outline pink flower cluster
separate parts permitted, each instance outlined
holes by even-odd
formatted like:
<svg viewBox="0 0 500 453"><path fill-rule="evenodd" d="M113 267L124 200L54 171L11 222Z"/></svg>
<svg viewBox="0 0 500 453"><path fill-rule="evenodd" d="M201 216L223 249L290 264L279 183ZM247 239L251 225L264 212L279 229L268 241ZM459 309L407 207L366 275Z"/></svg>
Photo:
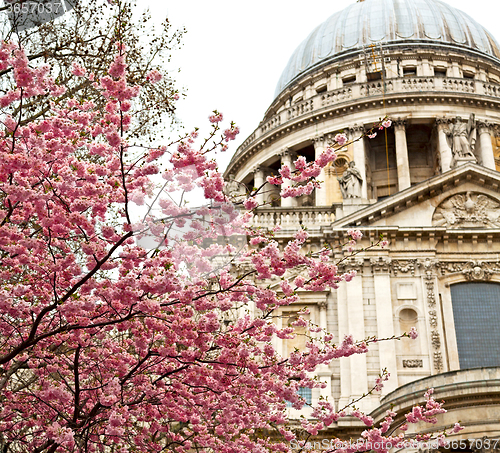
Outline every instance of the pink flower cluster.
<svg viewBox="0 0 500 453"><path fill-rule="evenodd" d="M410 339L416 339L418 337L418 333L415 327L412 327L408 335Z"/></svg>
<svg viewBox="0 0 500 453"><path fill-rule="evenodd" d="M336 143L340 146L344 146L347 142L348 140L346 135L342 133L343 134L337 134L334 139Z"/></svg>
<svg viewBox="0 0 500 453"><path fill-rule="evenodd" d="M209 121L212 123L218 123L222 121L223 119L223 114L216 111L214 111L212 115L209 116Z"/></svg>
<svg viewBox="0 0 500 453"><path fill-rule="evenodd" d="M240 131L238 126L236 126L232 125L232 126L224 131L224 139L227 143L228 142L235 139L237 134L239 134Z"/></svg>
<svg viewBox="0 0 500 453"><path fill-rule="evenodd" d="M157 70L151 70L146 76L146 80L153 84L159 82L162 78L162 74Z"/></svg>

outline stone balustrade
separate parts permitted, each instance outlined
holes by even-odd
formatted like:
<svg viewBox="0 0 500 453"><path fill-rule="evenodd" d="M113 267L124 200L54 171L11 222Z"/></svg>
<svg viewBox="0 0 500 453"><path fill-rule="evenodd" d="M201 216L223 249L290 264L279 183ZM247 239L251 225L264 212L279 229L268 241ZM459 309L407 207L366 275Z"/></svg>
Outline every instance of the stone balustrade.
<svg viewBox="0 0 500 453"><path fill-rule="evenodd" d="M287 119L289 120L298 117L307 113L311 112L316 109L317 100L317 96L312 98L305 101L302 101L294 105L287 110Z"/></svg>
<svg viewBox="0 0 500 453"><path fill-rule="evenodd" d="M392 95L408 93L435 94L439 93L454 94L460 94L467 93L482 96L500 98L500 85L473 79L431 76L421 77L415 76L411 77L403 77L359 83L353 83L340 88L318 94L308 99L299 102L277 113L262 123L245 141L240 147L238 154L240 154L257 139L275 129L312 112L327 109L332 106L345 104L360 99L368 99L372 97L379 97L388 93Z"/></svg>
<svg viewBox="0 0 500 453"><path fill-rule="evenodd" d="M489 83L484 83L483 86L483 91L485 95L496 97L500 97L500 85Z"/></svg>
<svg viewBox="0 0 500 453"><path fill-rule="evenodd" d="M284 229L297 229L302 226L312 230L324 226L330 225L335 219L334 210L329 207L285 207L274 207L272 208L261 208L256 211L252 222L253 226L271 229L279 225Z"/></svg>
<svg viewBox="0 0 500 453"><path fill-rule="evenodd" d="M325 93L321 95L321 105L324 106L335 104L348 100L352 99L352 88L347 86L340 89L330 91Z"/></svg>

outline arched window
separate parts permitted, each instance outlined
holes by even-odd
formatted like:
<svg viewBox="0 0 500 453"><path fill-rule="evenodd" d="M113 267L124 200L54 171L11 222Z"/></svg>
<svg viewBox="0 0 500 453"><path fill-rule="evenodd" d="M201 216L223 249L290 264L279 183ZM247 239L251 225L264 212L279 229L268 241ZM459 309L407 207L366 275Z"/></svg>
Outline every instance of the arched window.
<svg viewBox="0 0 500 453"><path fill-rule="evenodd" d="M456 337L460 364L461 369L477 367L500 366L500 284L490 283L459 283L451 286L451 291Z"/></svg>

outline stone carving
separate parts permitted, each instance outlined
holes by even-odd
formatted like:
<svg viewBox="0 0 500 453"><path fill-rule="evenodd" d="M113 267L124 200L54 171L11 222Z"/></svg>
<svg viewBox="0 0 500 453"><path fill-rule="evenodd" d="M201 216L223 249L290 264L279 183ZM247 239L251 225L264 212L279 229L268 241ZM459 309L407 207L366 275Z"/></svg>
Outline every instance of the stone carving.
<svg viewBox="0 0 500 453"><path fill-rule="evenodd" d="M439 332L437 330L433 330L431 333L431 342L435 349L439 349L441 345Z"/></svg>
<svg viewBox="0 0 500 453"><path fill-rule="evenodd" d="M391 258L387 257L380 256L378 257L374 257L370 258L370 263L374 272L376 271L381 272L389 272L391 268L391 264L392 262Z"/></svg>
<svg viewBox="0 0 500 453"><path fill-rule="evenodd" d="M500 227L500 203L487 195L470 192L457 194L450 197L445 200L436 208L432 221L434 226L445 226L449 228L457 228Z"/></svg>
<svg viewBox="0 0 500 453"><path fill-rule="evenodd" d="M339 264L339 269L343 272L348 272L352 270L354 270L358 273L360 273L363 269L364 264L364 260L361 256L356 258L352 257L351 258L346 260Z"/></svg>
<svg viewBox="0 0 500 453"><path fill-rule="evenodd" d="M449 125L445 131L451 151L455 160L462 158L469 158L475 160L474 152L476 139L476 127L474 114L471 114L467 124L462 121L461 117L456 117Z"/></svg>
<svg viewBox="0 0 500 453"><path fill-rule="evenodd" d="M235 197L240 196L245 193L245 186L241 183L235 180L235 176L234 174L230 174L227 181L226 180L226 184L224 187L224 194L230 197Z"/></svg>
<svg viewBox="0 0 500 453"><path fill-rule="evenodd" d="M348 167L341 178L338 178L341 190L342 195L344 199L349 198L361 198L361 188L363 183L363 179L359 171L355 166L355 162L351 161Z"/></svg>
<svg viewBox="0 0 500 453"><path fill-rule="evenodd" d="M483 264L485 263L477 262L469 262L469 267L463 270L463 272L467 280L490 280L492 272L488 267Z"/></svg>
<svg viewBox="0 0 500 453"><path fill-rule="evenodd" d="M469 439L468 445L474 453L485 453L500 452L500 443L498 438L490 438L486 436L481 437L483 438Z"/></svg>
<svg viewBox="0 0 500 453"><path fill-rule="evenodd" d="M427 297L427 302L430 307L434 307L436 303L434 292L434 282L432 281L426 281Z"/></svg>
<svg viewBox="0 0 500 453"><path fill-rule="evenodd" d="M404 359L402 363L404 368L422 368L423 366L423 360L421 359Z"/></svg>
<svg viewBox="0 0 500 453"><path fill-rule="evenodd" d="M442 370L443 366L443 361L441 352L436 351L435 353L434 351L434 366L436 370L436 371L440 372Z"/></svg>
<svg viewBox="0 0 500 453"><path fill-rule="evenodd" d="M406 273L410 272L413 277L415 275L415 271L417 264L417 260L415 259L409 259L411 260L404 261L394 260L392 263L392 269L394 273L395 276L397 276L399 272L404 273Z"/></svg>
<svg viewBox="0 0 500 453"><path fill-rule="evenodd" d="M467 280L472 281L482 281L489 280L494 273L500 273L500 262L469 261L470 262L444 262L440 263L440 271L442 275L449 273L462 273Z"/></svg>
<svg viewBox="0 0 500 453"><path fill-rule="evenodd" d="M320 300L317 304L320 310L327 309L327 300Z"/></svg>
<svg viewBox="0 0 500 453"><path fill-rule="evenodd" d="M443 366L442 355L440 351L441 346L440 333L436 328L438 325L438 320L436 308L436 302L434 276L432 270L436 263L428 259L424 263L423 265L426 270L425 275L425 281L427 293L426 295L429 317L429 324L432 330L431 333L431 343L434 349L434 367L436 372L441 372Z"/></svg>
<svg viewBox="0 0 500 453"><path fill-rule="evenodd" d="M432 327L437 327L437 314L436 310L429 310L429 323L431 326Z"/></svg>

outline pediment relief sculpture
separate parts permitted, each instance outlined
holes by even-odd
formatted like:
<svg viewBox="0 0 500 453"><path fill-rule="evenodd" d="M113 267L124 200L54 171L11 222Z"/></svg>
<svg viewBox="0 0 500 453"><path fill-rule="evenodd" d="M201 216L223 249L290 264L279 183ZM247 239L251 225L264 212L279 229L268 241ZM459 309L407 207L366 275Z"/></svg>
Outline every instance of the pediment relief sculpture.
<svg viewBox="0 0 500 453"><path fill-rule="evenodd" d="M470 228L493 227L500 227L500 203L496 200L486 195L472 192L466 192L451 196L441 203L436 209L433 216L432 221L432 226L445 226L449 228Z"/></svg>

